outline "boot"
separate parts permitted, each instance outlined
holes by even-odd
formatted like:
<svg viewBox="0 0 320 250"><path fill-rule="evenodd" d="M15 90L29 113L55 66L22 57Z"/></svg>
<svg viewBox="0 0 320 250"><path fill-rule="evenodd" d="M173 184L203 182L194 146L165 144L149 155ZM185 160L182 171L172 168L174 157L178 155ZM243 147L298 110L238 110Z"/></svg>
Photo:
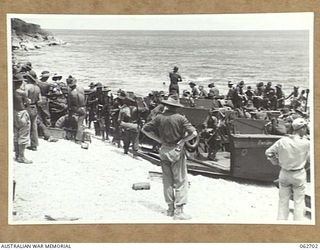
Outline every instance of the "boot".
<svg viewBox="0 0 320 250"><path fill-rule="evenodd" d="M191 216L184 213L183 210L183 205L178 205L180 206L177 206L174 212L174 215L173 219L176 220L190 220L192 217Z"/></svg>
<svg viewBox="0 0 320 250"><path fill-rule="evenodd" d="M18 148L19 146L19 155L17 159L17 162L27 164L29 164L34 163L32 161L25 158L24 155L25 147L27 146L23 145L19 145Z"/></svg>
<svg viewBox="0 0 320 250"><path fill-rule="evenodd" d="M167 215L168 216L173 217L174 215L174 204L168 204Z"/></svg>
<svg viewBox="0 0 320 250"><path fill-rule="evenodd" d="M35 146L28 146L27 148L28 150L37 151L37 147Z"/></svg>

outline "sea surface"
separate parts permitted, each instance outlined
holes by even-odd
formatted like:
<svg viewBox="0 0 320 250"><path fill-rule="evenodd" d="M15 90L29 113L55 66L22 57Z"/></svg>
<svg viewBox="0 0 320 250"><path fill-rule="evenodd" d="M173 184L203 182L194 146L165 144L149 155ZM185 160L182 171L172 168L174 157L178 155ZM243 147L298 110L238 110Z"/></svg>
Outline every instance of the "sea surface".
<svg viewBox="0 0 320 250"><path fill-rule="evenodd" d="M309 85L309 36L308 31L121 31L99 30L51 30L54 36L66 42L66 45L46 47L37 50L16 53L17 59L22 62L31 61L38 75L44 70L48 70L52 73L61 73L65 80L70 74L78 79L78 83L86 88L92 82L100 82L114 90L122 89L144 95L153 90L168 90L169 82L168 74L175 65L179 67L179 71L182 77L181 89L188 89L188 82L192 81L205 86L214 81L221 90L222 94L227 91L227 80L237 83L242 80L248 85L255 87L256 83L271 81L274 85L280 82L288 95L295 84L306 89Z"/></svg>

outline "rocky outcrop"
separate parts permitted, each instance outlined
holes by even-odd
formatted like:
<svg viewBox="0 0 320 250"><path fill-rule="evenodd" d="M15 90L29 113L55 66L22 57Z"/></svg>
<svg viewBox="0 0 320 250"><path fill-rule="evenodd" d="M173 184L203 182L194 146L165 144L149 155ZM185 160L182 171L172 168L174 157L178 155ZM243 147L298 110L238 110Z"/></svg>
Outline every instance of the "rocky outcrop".
<svg viewBox="0 0 320 250"><path fill-rule="evenodd" d="M12 45L12 50L32 50L39 49L44 46L52 46L65 44L65 42L55 38L51 33L45 30L41 29L40 25L29 23L17 18L11 19Z"/></svg>

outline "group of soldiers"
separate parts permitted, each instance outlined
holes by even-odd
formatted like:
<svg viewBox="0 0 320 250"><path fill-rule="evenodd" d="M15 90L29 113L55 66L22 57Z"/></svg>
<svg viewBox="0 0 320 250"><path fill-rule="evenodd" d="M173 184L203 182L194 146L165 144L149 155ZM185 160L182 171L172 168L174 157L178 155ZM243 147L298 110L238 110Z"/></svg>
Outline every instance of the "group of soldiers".
<svg viewBox="0 0 320 250"><path fill-rule="evenodd" d="M50 135L49 128L66 128L69 139L73 139L77 142L83 141L83 122L86 116L86 106L85 93L82 87L77 85L77 81L75 77L69 76L64 83L61 80L63 76L56 74L51 75L49 71L43 71L39 78L33 69L31 62L24 64L17 64L13 65L13 97L14 119L14 140L16 159L18 162L28 164L33 162L27 159L24 155L25 148L35 151L39 145L38 138L42 137L50 142L54 142L58 140Z"/></svg>
<svg viewBox="0 0 320 250"><path fill-rule="evenodd" d="M232 81L228 81L228 92L224 94L221 93L215 83L209 83L207 91L202 84L198 86L195 82L189 82L190 90L184 90L182 94L182 98L195 99L208 99L219 100L224 99L230 101L229 106L235 109L240 108L253 108L267 110L278 110L285 107L285 100L290 100L290 105L292 109L296 109L300 107L306 106L310 89L304 89L300 91L298 86L294 86L292 92L286 97L280 83L273 86L271 81L266 83L260 82L256 84L256 88L254 89L249 85L245 88L245 84L243 80L236 84L232 83ZM179 68L176 65L169 74L170 82L169 93L179 95L179 84L182 80L182 78L178 73Z"/></svg>
<svg viewBox="0 0 320 250"><path fill-rule="evenodd" d="M82 143L85 139L84 122L89 129L94 124L95 133L104 140L108 140L111 132L113 136L113 142L119 146L122 139L124 152L127 155L131 144L134 157L138 151L140 134L150 137L159 151L164 177L164 194L165 200L168 205L168 215L180 220L191 219L183 211L183 207L187 202L188 187L184 147L190 140L199 137L205 140L209 159L216 160L216 154L222 147L222 138L229 134L231 121L234 117L226 114L235 114L239 117L262 119L268 118L256 115L265 110L280 110L281 114L274 119L270 119L271 128L269 133L287 134L292 127L295 134L294 121L298 118L303 120L308 119L307 113L302 111L303 105L307 106L308 90L299 92L297 86L287 98L293 98L289 107L284 105L285 96L279 83L274 90L271 82L257 84L257 88L253 92L250 86L244 91L244 81L239 82L234 88L232 83L228 82L229 91L225 96L221 96L217 87L214 83L209 84L209 92L202 87L197 87L196 83L190 82L191 92L184 91L181 98L186 98L192 100L200 98L212 99L213 108L209 112L201 127L194 128L185 116L179 114L178 108L185 107L180 103L178 82L182 80L177 67L169 75L171 81L168 97L164 92L153 91L144 99L136 97L133 92L118 91L114 98L109 88L100 83L91 83L86 90L77 84L77 79L70 75L63 83L61 75L53 74L48 71L43 71L39 78L32 68L32 63L22 64L13 65L13 96L14 118L14 143L15 159L20 163L29 164L33 162L27 159L24 154L26 148L36 151L39 144L38 137L42 136L46 141L57 141L47 132L51 128L65 129L67 139L73 140L77 143ZM283 121L285 125L284 131L280 129L279 120Z"/></svg>
<svg viewBox="0 0 320 250"><path fill-rule="evenodd" d="M181 96L182 99L187 99L191 106L195 106L196 99L207 99L211 100L213 108L209 112L208 116L199 130L200 139L205 143L208 153L208 159L217 161L216 153L224 147L223 143L228 141L228 134L234 132L232 120L235 118L249 118L269 121L264 128L266 133L282 135L292 133L291 123L295 118L300 117L308 119L307 109L309 89L304 89L300 91L298 86L294 86L292 92L286 97L281 84L273 86L271 81L266 83L258 82L255 89L248 85L245 89L246 84L242 81L236 84L228 80L228 91L222 95L216 83L210 83L207 90L203 85L198 85L194 82L189 82L190 90L184 90ZM169 74L170 82L169 93L179 95L179 83L183 80L178 72L178 68L176 65ZM225 113L224 110L228 110L228 114Z"/></svg>
<svg viewBox="0 0 320 250"><path fill-rule="evenodd" d="M111 132L113 136L113 142L120 147L122 139L125 154L127 154L131 143L134 153L138 150L140 131L143 124L153 119L159 114L163 112L164 106L161 102L168 97L161 91L153 91L144 99L136 97L133 92L118 91L115 98L110 89L99 82L90 84L86 90L78 85L75 77L69 76L66 81L62 81L62 76L56 73L52 74L48 71L42 71L38 78L29 61L25 64L17 64L13 66L13 80L15 89L14 96L14 108L26 110L30 121L29 136L30 140L28 149L37 150L39 136L49 141L57 141L49 132L49 128L59 128L65 130L67 139L71 139L81 144L84 139L84 122L89 129L94 124L95 134L102 137L102 140L108 140ZM201 86L197 86L194 82L190 82L191 91L184 91L181 97L191 100L204 98L211 99L214 107L209 113L207 118L204 122L199 134L206 140L208 148L208 159L216 160L215 154L222 148L221 138L226 137L226 116L218 109L224 107L228 107L237 112L237 117L257 118L262 110L281 110L283 114L280 118L288 119L290 113L284 105L285 96L279 83L274 90L271 81L264 85L261 81L253 91L249 85L244 92L244 81L239 82L235 87L229 80L228 84L229 90L225 95L221 95L217 86L213 83L208 85L208 92ZM291 98L291 108L296 114L307 103L308 90L298 92L298 87L294 87L294 91L286 98ZM177 73L179 68L175 67L169 75L171 82L169 89L169 94L179 94L179 86L178 82L182 81L181 76ZM17 148L17 161L28 163L24 156L18 157L18 146ZM20 96L20 92L25 93L25 99L21 105Z"/></svg>
<svg viewBox="0 0 320 250"><path fill-rule="evenodd" d="M304 89L300 91L298 86L294 86L292 91L286 98L282 88L282 84L277 84L274 89L271 82L267 82L267 84L260 82L256 85L256 89L253 90L251 86L247 86L246 91L244 87L245 85L244 81L240 81L236 86L230 80L228 83L228 91L225 95L221 95L215 83L210 83L208 86L208 92L202 85L198 86L195 82L190 82L189 85L191 89L190 91L186 90L183 91L183 98L204 99L208 99L219 100L224 99L230 101L229 104L233 109L242 108L247 109L248 107L257 109L262 110L277 110L281 109L285 107L285 100L290 100L290 106L294 109L305 106L308 98L309 91L308 89Z"/></svg>
<svg viewBox="0 0 320 250"><path fill-rule="evenodd" d="M31 62L24 64L15 64L13 67L13 78L14 126L14 138L15 144L16 160L21 163L33 163L24 157L24 148L36 151L39 145L38 138L40 137L51 142L57 141L56 137L51 136L50 129L55 128L66 130L66 139L73 140L77 143L81 144L85 139L85 127L91 128L93 123L96 135L101 136L103 140L108 140L112 127L113 141L120 147L120 141L123 141L124 154L128 154L129 145L133 144L133 150L137 152L138 146L139 125L141 128L141 123L140 114L144 115L148 109L146 106L138 107L136 99L134 95L121 90L117 91L117 96L114 98L109 88L100 83L91 83L86 90L77 84L77 79L70 75L63 83L61 74L52 74L48 71L42 71L39 79L33 69ZM23 149L19 150L19 145L23 145Z"/></svg>

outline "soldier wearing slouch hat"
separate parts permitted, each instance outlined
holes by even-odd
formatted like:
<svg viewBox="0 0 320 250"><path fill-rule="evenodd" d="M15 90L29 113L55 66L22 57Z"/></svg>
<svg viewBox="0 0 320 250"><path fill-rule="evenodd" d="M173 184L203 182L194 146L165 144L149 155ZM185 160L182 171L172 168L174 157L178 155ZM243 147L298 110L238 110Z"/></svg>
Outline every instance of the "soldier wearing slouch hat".
<svg viewBox="0 0 320 250"><path fill-rule="evenodd" d="M26 147L31 150L36 151L39 144L38 139L37 119L38 117L38 103L42 101L41 91L39 86L38 83L38 79L36 74L35 71L31 70L29 72L25 74L25 78L27 82L25 86L25 90L28 98L30 99L30 103L27 108L30 117L31 123L30 138L31 140L30 147Z"/></svg>
<svg viewBox="0 0 320 250"><path fill-rule="evenodd" d="M30 130L31 124L29 114L26 109L26 106L31 102L27 97L26 92L21 89L21 84L22 86L24 79L23 74L19 73L13 76L13 113L14 123L13 121L14 127L14 144L15 158L17 162L22 163L29 164L33 162L25 157L25 150L27 146L30 142Z"/></svg>
<svg viewBox="0 0 320 250"><path fill-rule="evenodd" d="M69 113L71 113L77 117L77 125L76 142L82 142L83 138L83 123L86 115L86 111L85 96L84 90L81 86L77 86L77 79L74 77L70 75L66 80L69 89L68 92L68 103Z"/></svg>
<svg viewBox="0 0 320 250"><path fill-rule="evenodd" d="M186 118L177 112L177 108L182 106L179 102L178 96L169 96L168 100L161 100L165 107L164 112L159 114L152 120L147 123L143 126L142 130L147 136L161 144L161 147L159 151L163 175L163 188L165 201L168 205L167 215L172 216L176 220L184 220L191 219L190 215L185 214L183 210L184 205L187 204L188 188L186 160L184 148L184 143L194 138L197 134L196 130Z"/></svg>

